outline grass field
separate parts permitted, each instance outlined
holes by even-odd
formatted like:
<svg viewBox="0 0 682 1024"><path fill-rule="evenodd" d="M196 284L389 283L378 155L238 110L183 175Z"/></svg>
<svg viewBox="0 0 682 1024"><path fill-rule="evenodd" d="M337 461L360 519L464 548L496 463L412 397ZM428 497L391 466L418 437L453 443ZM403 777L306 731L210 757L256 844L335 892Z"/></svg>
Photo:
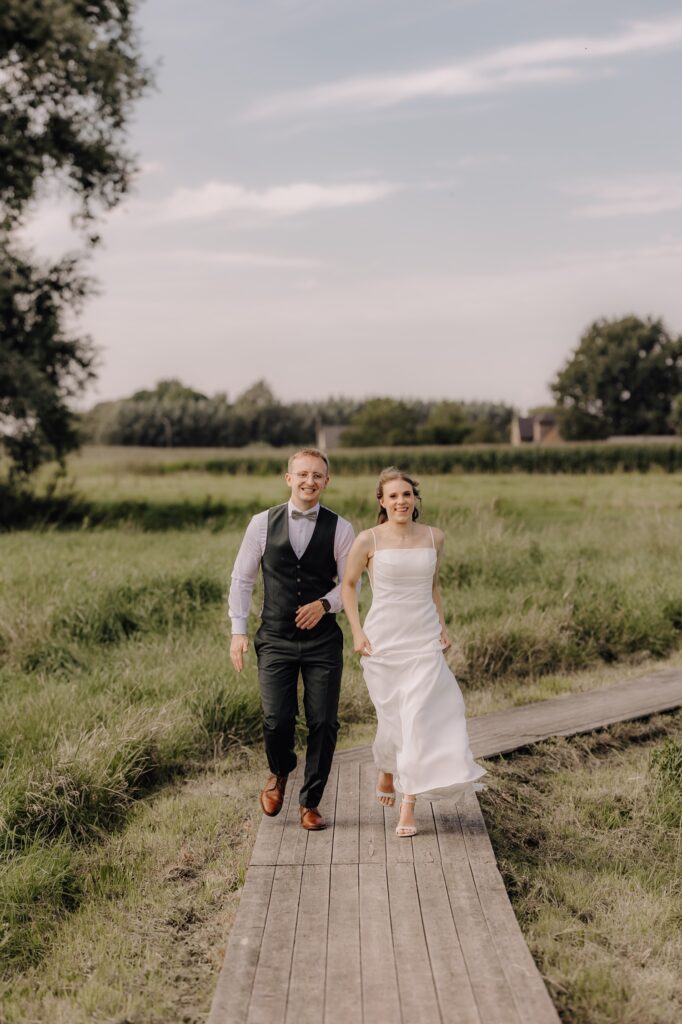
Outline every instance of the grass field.
<svg viewBox="0 0 682 1024"><path fill-rule="evenodd" d="M0 533L0 930L4 996L14 1020L87 1020L98 1006L102 1019L175 1020L139 992L146 954L158 956L155 977L169 965L164 987L189 1000L186 1020L200 1020L216 968L215 937L228 919L254 831L253 797L263 762L257 746L260 721L254 661L238 680L228 664L224 599L230 568L249 512L285 497L280 479L189 473L141 475L134 457L98 450L71 462L76 488L87 500L118 511L114 526ZM424 520L445 528L448 538L443 574L444 605L455 644L452 659L471 714L598 684L663 658L677 658L682 627L681 475L649 474L645 476L429 476L423 482ZM132 917L146 935L160 914L191 913L186 886L214 929L185 973L195 981L183 988L177 957L178 936L201 932L201 924L165 925L166 944L133 942ZM348 656L341 707L344 742L365 742L373 714L356 665ZM325 501L362 528L373 522L373 478L344 477L332 482ZM143 895L171 873L169 907ZM107 918L116 918L115 941L107 953L103 938ZM141 509L152 507L162 528L150 529ZM218 816L211 785L224 796ZM105 972L119 962L116 986ZM606 1020L582 1014L566 1020Z"/></svg>

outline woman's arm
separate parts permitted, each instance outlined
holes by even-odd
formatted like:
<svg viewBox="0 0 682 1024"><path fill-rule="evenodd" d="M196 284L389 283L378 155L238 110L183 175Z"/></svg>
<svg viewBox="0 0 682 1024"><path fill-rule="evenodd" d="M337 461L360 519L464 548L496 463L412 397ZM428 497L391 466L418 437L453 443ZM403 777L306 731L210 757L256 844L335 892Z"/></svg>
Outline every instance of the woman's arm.
<svg viewBox="0 0 682 1024"><path fill-rule="evenodd" d="M368 564L372 546L369 531L363 531L356 538L349 553L341 586L341 593L343 604L353 635L354 651L361 654L371 654L371 646L361 627L358 604L357 583Z"/></svg>
<svg viewBox="0 0 682 1024"><path fill-rule="evenodd" d="M443 650L447 650L452 645L448 635L444 617L441 597L438 585L438 576L444 548L445 536L443 532L439 529L434 528L434 538L436 546L437 556L437 561L433 579L432 590L433 601L436 607L441 627L441 642Z"/></svg>

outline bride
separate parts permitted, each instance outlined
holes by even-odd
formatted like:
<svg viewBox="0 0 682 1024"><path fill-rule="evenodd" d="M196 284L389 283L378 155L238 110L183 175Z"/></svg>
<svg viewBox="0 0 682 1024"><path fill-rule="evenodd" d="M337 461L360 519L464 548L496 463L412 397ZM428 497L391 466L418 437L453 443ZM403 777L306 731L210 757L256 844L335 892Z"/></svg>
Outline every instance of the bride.
<svg viewBox="0 0 682 1024"><path fill-rule="evenodd" d="M372 752L379 772L376 797L387 807L395 803L395 789L402 794L397 835L415 836L414 806L418 795L431 800L483 788L476 780L486 773L473 759L469 746L462 693L442 654L450 645L436 579L445 541L442 530L418 524L420 498L417 481L393 466L380 473L376 493L379 504L377 526L358 535L350 551L342 583L343 604L351 626L355 651L360 655L365 681L377 715L377 732ZM364 570L369 574L373 599L363 627L360 622L356 585Z"/></svg>

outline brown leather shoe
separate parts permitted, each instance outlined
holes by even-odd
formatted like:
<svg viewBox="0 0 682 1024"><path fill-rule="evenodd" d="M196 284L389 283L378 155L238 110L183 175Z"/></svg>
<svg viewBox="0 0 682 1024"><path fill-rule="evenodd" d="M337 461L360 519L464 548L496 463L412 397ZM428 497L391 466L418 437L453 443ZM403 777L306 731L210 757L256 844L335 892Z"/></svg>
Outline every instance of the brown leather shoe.
<svg viewBox="0 0 682 1024"><path fill-rule="evenodd" d="M327 828L327 823L316 808L308 808L301 806L299 808L301 827L307 830L322 830Z"/></svg>
<svg viewBox="0 0 682 1024"><path fill-rule="evenodd" d="M288 776L279 776L271 774L268 779L264 788L260 794L260 802L265 815L274 817L280 812L282 805Z"/></svg>

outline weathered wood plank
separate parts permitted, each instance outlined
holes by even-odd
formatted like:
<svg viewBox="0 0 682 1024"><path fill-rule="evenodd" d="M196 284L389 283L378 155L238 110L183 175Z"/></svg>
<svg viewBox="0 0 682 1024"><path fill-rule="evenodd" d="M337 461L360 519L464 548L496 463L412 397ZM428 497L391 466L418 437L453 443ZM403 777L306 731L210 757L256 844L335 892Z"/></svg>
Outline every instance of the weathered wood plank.
<svg viewBox="0 0 682 1024"><path fill-rule="evenodd" d="M418 798L415 807L415 823L419 833L412 839L414 862L431 863L436 863L440 861L440 856L434 818L433 805L429 801Z"/></svg>
<svg viewBox="0 0 682 1024"><path fill-rule="evenodd" d="M503 969L509 983L520 1018L533 1024L559 1024L559 1016L553 1004L541 975L526 943L511 905L506 894L488 891L482 900L483 911Z"/></svg>
<svg viewBox="0 0 682 1024"><path fill-rule="evenodd" d="M286 1013L286 1024L322 1024L322 997L325 987L330 878L330 866L326 864L306 864L303 869Z"/></svg>
<svg viewBox="0 0 682 1024"><path fill-rule="evenodd" d="M395 830L399 820L399 803L401 794L398 792L395 805L384 810L384 827L386 860L386 864L412 864L414 859L413 850L413 839L409 837L398 837Z"/></svg>
<svg viewBox="0 0 682 1024"><path fill-rule="evenodd" d="M277 860L277 864L302 864L305 858L308 835L308 831L300 827L299 794L303 776L303 766L299 766L293 781L292 791L288 810L284 819L282 837ZM284 808L280 815L284 814Z"/></svg>
<svg viewBox="0 0 682 1024"><path fill-rule="evenodd" d="M347 1024L352 1021L362 1021L362 999L360 953L359 882L359 866L355 864L333 863L331 867L331 877L327 955L327 965L324 1020L325 1024Z"/></svg>
<svg viewBox="0 0 682 1024"><path fill-rule="evenodd" d="M286 994L288 989L301 883L302 869L300 865L281 865L276 867L266 922L262 937L260 953L247 1018L248 1024L284 1024L286 1009Z"/></svg>
<svg viewBox="0 0 682 1024"><path fill-rule="evenodd" d="M297 769L288 779L281 811L274 819L264 815L258 830L251 858L251 865L276 865L278 857L285 824L291 801L298 797L291 795L297 793L300 785Z"/></svg>
<svg viewBox="0 0 682 1024"><path fill-rule="evenodd" d="M359 859L361 863L367 863L386 864L386 850L384 809L376 797L377 771L373 762L360 763L360 820Z"/></svg>
<svg viewBox="0 0 682 1024"><path fill-rule="evenodd" d="M401 1007L404 1021L417 1021L421 1024L435 1024L441 1020L421 915L413 863L387 863L387 869L392 931ZM409 844L409 838L400 841Z"/></svg>
<svg viewBox="0 0 682 1024"><path fill-rule="evenodd" d="M330 864L331 862L334 833L338 777L338 766L333 764L319 808L320 812L327 822L327 829L313 833L309 835L305 853L305 864Z"/></svg>
<svg viewBox="0 0 682 1024"><path fill-rule="evenodd" d="M441 863L426 863L415 860L415 867L421 912L437 997L443 1022L456 1020L458 1024L482 1024L452 914ZM478 970L485 969L482 963Z"/></svg>
<svg viewBox="0 0 682 1024"><path fill-rule="evenodd" d="M214 995L207 1024L242 1024L246 1020L259 958L262 938L267 916L275 870L274 866L252 866L249 870L240 898L239 908L233 924L229 943Z"/></svg>
<svg viewBox="0 0 682 1024"><path fill-rule="evenodd" d="M682 673L678 668L657 672L610 686L577 694L565 695L536 703L472 718L467 723L472 751L477 758L510 751L554 736L575 734L605 727L620 721L642 717L682 705Z"/></svg>
<svg viewBox="0 0 682 1024"><path fill-rule="evenodd" d="M512 991L497 953L479 898L450 894L449 898L456 929L477 1007L482 1024L530 1024L530 1018L517 1014ZM446 863L442 868L447 884L449 867Z"/></svg>
<svg viewBox="0 0 682 1024"><path fill-rule="evenodd" d="M463 836L474 880L479 894L484 890L494 889L506 892L503 880L498 869L496 859L476 794L469 794L457 803L457 807Z"/></svg>
<svg viewBox="0 0 682 1024"><path fill-rule="evenodd" d="M400 1022L401 1015L394 955L386 871L385 863L361 863L359 870L361 961L363 1019L369 1024L379 1024L384 1021Z"/></svg>
<svg viewBox="0 0 682 1024"><path fill-rule="evenodd" d="M359 847L359 765L356 761L342 764L339 768L339 772L336 803L336 812L332 856L332 863L358 864Z"/></svg>
<svg viewBox="0 0 682 1024"><path fill-rule="evenodd" d="M448 887L450 892L456 895L475 896L477 892L462 831L456 804L452 801L439 801L433 805L441 861L448 864Z"/></svg>

